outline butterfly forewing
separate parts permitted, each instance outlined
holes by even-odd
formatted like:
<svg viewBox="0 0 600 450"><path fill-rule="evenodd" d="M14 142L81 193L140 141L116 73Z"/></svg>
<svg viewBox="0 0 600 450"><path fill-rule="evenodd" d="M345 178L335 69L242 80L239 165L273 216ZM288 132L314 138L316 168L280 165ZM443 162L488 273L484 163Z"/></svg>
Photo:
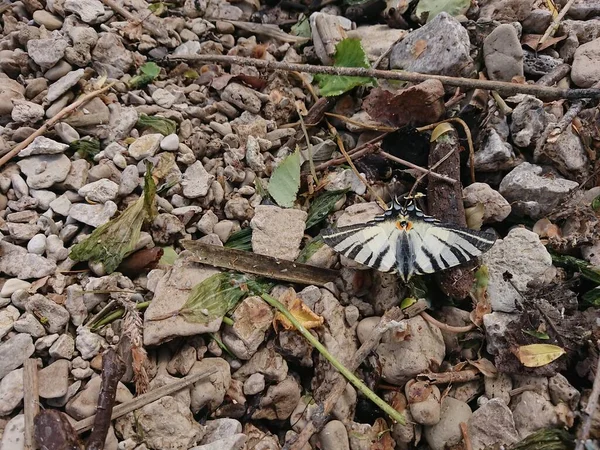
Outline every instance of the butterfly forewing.
<svg viewBox="0 0 600 450"><path fill-rule="evenodd" d="M414 275L428 274L447 269L463 264L479 256L490 248L496 239L493 235L460 227L450 224L444 224L431 217L424 214L412 203L406 208L400 207L395 203L386 213L367 223L325 230L323 234L324 242L343 255L360 263L384 272L398 272L402 279L407 280Z"/></svg>

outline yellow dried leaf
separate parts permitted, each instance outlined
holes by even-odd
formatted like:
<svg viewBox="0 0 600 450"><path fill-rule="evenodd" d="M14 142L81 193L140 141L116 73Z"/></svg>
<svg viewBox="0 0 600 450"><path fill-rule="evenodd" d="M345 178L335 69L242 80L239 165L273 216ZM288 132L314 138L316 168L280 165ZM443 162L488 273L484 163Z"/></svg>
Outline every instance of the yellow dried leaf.
<svg viewBox="0 0 600 450"><path fill-rule="evenodd" d="M290 313L307 329L315 328L324 324L324 318L316 314L305 304L297 297L295 297L289 302L287 306ZM277 312L273 320L273 327L278 333L280 325L284 330L292 330L295 328L291 322L281 313Z"/></svg>
<svg viewBox="0 0 600 450"><path fill-rule="evenodd" d="M434 142L435 141L441 136L446 133L450 131L453 131L454 129L451 124L447 123L449 122L444 122L437 126L433 131L430 138L430 142Z"/></svg>
<svg viewBox="0 0 600 450"><path fill-rule="evenodd" d="M483 375L491 378L495 378L497 376L498 372L496 368L492 362L485 358L481 358L478 360L469 360L468 362L473 366L479 370Z"/></svg>
<svg viewBox="0 0 600 450"><path fill-rule="evenodd" d="M482 225L483 225L483 221L485 213L485 208L482 203L478 202L477 204L469 208L465 208L465 212L467 224L470 229L475 230L480 230Z"/></svg>
<svg viewBox="0 0 600 450"><path fill-rule="evenodd" d="M559 358L561 356L566 353L564 349L555 345L547 344L532 344L530 345L520 346L515 353L520 362L526 367L540 367L548 364Z"/></svg>

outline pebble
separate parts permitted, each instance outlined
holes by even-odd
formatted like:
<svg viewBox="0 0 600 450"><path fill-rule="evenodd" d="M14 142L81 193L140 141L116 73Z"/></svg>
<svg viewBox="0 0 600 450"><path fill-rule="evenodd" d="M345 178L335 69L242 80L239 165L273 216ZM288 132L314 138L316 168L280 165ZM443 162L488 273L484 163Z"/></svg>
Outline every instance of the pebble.
<svg viewBox="0 0 600 450"><path fill-rule="evenodd" d="M12 187L17 198L19 199L25 197L29 195L29 188L26 183L20 175L15 173L11 175L10 179Z"/></svg>
<svg viewBox="0 0 600 450"><path fill-rule="evenodd" d="M113 215L117 212L117 205L110 200L103 204L92 205L88 204L73 204L69 210L68 218L94 227L98 227L108 222Z"/></svg>
<svg viewBox="0 0 600 450"><path fill-rule="evenodd" d="M73 338L68 334L61 334L54 342L49 349L49 354L52 358L56 359L60 359L71 360L73 356L75 349L75 342Z"/></svg>
<svg viewBox="0 0 600 450"><path fill-rule="evenodd" d="M87 184L78 190L78 194L85 198L87 202L100 203L104 204L109 201L116 199L119 189L119 185L112 181L106 179L102 179L97 181Z"/></svg>
<svg viewBox="0 0 600 450"><path fill-rule="evenodd" d="M23 124L34 124L43 118L45 111L43 106L35 103L24 100L13 100L13 108L11 113L11 117L15 122ZM25 155L19 154L19 156L27 156Z"/></svg>
<svg viewBox="0 0 600 450"><path fill-rule="evenodd" d="M254 395L259 393L263 391L265 387L265 378L263 374L259 373L255 373L250 376L244 383L243 387L243 391L245 395Z"/></svg>
<svg viewBox="0 0 600 450"><path fill-rule="evenodd" d="M0 449L10 449L19 450L24 449L25 431L25 417L22 413L12 418L6 423L0 444Z"/></svg>
<svg viewBox="0 0 600 450"><path fill-rule="evenodd" d="M18 246L19 250L15 250L11 247L7 249L11 244L0 242L0 250L6 251L0 259L0 270L6 274L23 280L28 279L36 279L53 274L57 268L56 263L36 254L28 253Z"/></svg>
<svg viewBox="0 0 600 450"><path fill-rule="evenodd" d="M23 368L10 371L0 382L0 416L6 416L12 413L19 405L22 402L24 394L23 387Z"/></svg>
<svg viewBox="0 0 600 450"><path fill-rule="evenodd" d="M44 155L61 154L65 152L65 150L69 148L69 145L60 143L51 139L47 138L43 136L39 136L34 139L35 140L19 153L19 157L25 157L35 155Z"/></svg>
<svg viewBox="0 0 600 450"><path fill-rule="evenodd" d="M54 212L63 216L68 216L72 204L67 195L63 194L54 200L50 202L50 207Z"/></svg>
<svg viewBox="0 0 600 450"><path fill-rule="evenodd" d="M69 374L70 364L68 360L61 359L54 362L48 366L38 371L38 387L40 397L47 399L62 397L67 394L69 383Z"/></svg>
<svg viewBox="0 0 600 450"><path fill-rule="evenodd" d="M485 39L483 45L483 54L488 75L491 80L509 82L516 77L520 78L524 76L523 61L523 52L516 29L510 24L502 24L493 30Z"/></svg>
<svg viewBox="0 0 600 450"><path fill-rule="evenodd" d="M266 205L260 205L255 208L255 213L250 223L252 230L252 248L253 252L286 260L295 260L299 254L300 250L300 245L304 232L307 215L305 211L294 209L284 209L276 206Z"/></svg>
<svg viewBox="0 0 600 450"><path fill-rule="evenodd" d="M30 58L39 66L44 70L49 69L55 65L64 55L66 49L69 45L65 39L59 38L60 34L53 34L53 38L43 39L32 39L27 42L27 52ZM55 31L54 33L59 33Z"/></svg>
<svg viewBox="0 0 600 450"><path fill-rule="evenodd" d="M158 149L159 149L160 143L163 138L161 134L155 133L157 134L150 134L142 136L137 139L129 146L128 151L129 155L136 159L138 161L148 157L154 156Z"/></svg>
<svg viewBox="0 0 600 450"><path fill-rule="evenodd" d="M63 24L63 20L62 18L42 9L40 9L33 12L33 19L37 24L42 25L48 30L52 31L57 30L61 28Z"/></svg>
<svg viewBox="0 0 600 450"><path fill-rule="evenodd" d="M484 223L497 222L503 221L511 212L511 205L502 195L485 183L474 183L463 189L464 202L466 207L470 207L475 206L480 203L484 205L484 214L483 219Z"/></svg>
<svg viewBox="0 0 600 450"><path fill-rule="evenodd" d="M81 356L85 360L89 360L98 354L105 343L104 338L84 327L80 326L77 330L77 335L75 341L75 345Z"/></svg>
<svg viewBox="0 0 600 450"><path fill-rule="evenodd" d="M48 87L48 91L46 97L49 102L53 102L57 100L79 82L83 78L84 74L84 69L80 69L71 71L64 75L59 78L56 82L52 84Z"/></svg>
<svg viewBox="0 0 600 450"><path fill-rule="evenodd" d="M0 338L2 338L8 334L13 328L15 321L19 318L20 312L13 306L9 305L4 309L0 311Z"/></svg>
<svg viewBox="0 0 600 450"><path fill-rule="evenodd" d="M121 175L119 186L118 195L121 196L125 196L130 194L139 186L141 181L137 167L133 165L128 165L130 166L125 167Z"/></svg>
<svg viewBox="0 0 600 450"><path fill-rule="evenodd" d="M465 403L448 396L442 400L441 408L440 421L436 424L432 426L424 426L424 436L426 441L432 450L443 450L447 446L452 446L458 444L462 439L462 434L460 428L460 423L463 422L467 423L472 415L470 407Z"/></svg>
<svg viewBox="0 0 600 450"><path fill-rule="evenodd" d="M319 441L323 450L350 450L350 445L346 428L342 422L338 420L329 421L318 434Z"/></svg>
<svg viewBox="0 0 600 450"><path fill-rule="evenodd" d="M0 343L0 380L6 376L10 372L22 366L25 360L31 356L35 349L31 335L19 333Z"/></svg>
<svg viewBox="0 0 600 450"><path fill-rule="evenodd" d="M520 441L520 437L516 430L512 412L502 400L498 399L492 399L480 406L473 414L467 423L468 431L471 441L474 450L482 450L496 445L505 446L507 447Z"/></svg>
<svg viewBox="0 0 600 450"><path fill-rule="evenodd" d="M99 0L66 0L64 4L64 11L75 13L84 23L95 24L105 13L103 5Z"/></svg>
<svg viewBox="0 0 600 450"><path fill-rule="evenodd" d="M28 334L35 338L39 338L45 335L46 332L43 326L37 319L34 315L29 313L25 313L14 323L14 327L15 331Z"/></svg>
<svg viewBox="0 0 600 450"><path fill-rule="evenodd" d="M55 302L44 296L39 294L35 294L29 298L26 307L27 311L39 317L43 317L45 321L45 326L49 333L59 333L63 331L65 326L69 320L69 315L65 308L59 305Z"/></svg>
<svg viewBox="0 0 600 450"><path fill-rule="evenodd" d="M166 136L162 139L160 143L160 147L162 150L169 151L177 151L179 148L179 137L175 134L171 134Z"/></svg>
<svg viewBox="0 0 600 450"><path fill-rule="evenodd" d="M588 88L590 87L600 80L600 66L598 63L600 56L600 38L599 38L579 46L575 52L572 66L571 77L572 81L580 88Z"/></svg>
<svg viewBox="0 0 600 450"><path fill-rule="evenodd" d="M255 114L259 113L262 106L261 100L260 100L255 91L240 84L236 83L231 83L221 92L221 99L234 105L241 109Z"/></svg>
<svg viewBox="0 0 600 450"><path fill-rule="evenodd" d="M47 211L51 202L55 200L57 197L56 193L46 190L35 190L33 189L28 192L32 197L38 201L38 206L42 211Z"/></svg>
<svg viewBox="0 0 600 450"><path fill-rule="evenodd" d="M66 405L65 409L67 414L77 420L81 420L96 413L96 407L101 388L101 376L95 376L85 385L84 389L71 399ZM119 381L116 391L115 403L118 404L132 400L133 396L124 384Z"/></svg>
<svg viewBox="0 0 600 450"><path fill-rule="evenodd" d="M63 154L57 155L42 155L29 157L17 162L21 170L27 177L26 181L29 187L35 189L44 189L52 187L55 184L64 181L67 177L71 168L71 162L68 157Z"/></svg>
<svg viewBox="0 0 600 450"><path fill-rule="evenodd" d="M18 290L24 290L28 289L32 284L27 281L14 278L6 280L0 291L0 297L5 298L10 298L12 294Z"/></svg>
<svg viewBox="0 0 600 450"><path fill-rule="evenodd" d="M213 180L215 179L214 175L208 173L200 161L197 161L188 167L184 173L181 183L183 187L183 196L187 198L196 198L206 196Z"/></svg>

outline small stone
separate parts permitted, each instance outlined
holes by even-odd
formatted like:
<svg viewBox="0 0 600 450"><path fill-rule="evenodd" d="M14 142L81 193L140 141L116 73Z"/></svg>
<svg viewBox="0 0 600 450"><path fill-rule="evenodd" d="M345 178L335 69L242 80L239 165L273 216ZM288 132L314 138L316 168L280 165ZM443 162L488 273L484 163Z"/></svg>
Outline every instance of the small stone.
<svg viewBox="0 0 600 450"><path fill-rule="evenodd" d="M575 52L571 73L571 79L579 88L588 88L593 86L596 82L600 81L600 65L598 61L600 57L600 38L599 38L579 46Z"/></svg>
<svg viewBox="0 0 600 450"><path fill-rule="evenodd" d="M219 222L214 226L214 233L211 233L218 237L221 243L226 243L235 230L234 230L236 222L229 220L223 220ZM239 224L238 227L239 229Z"/></svg>
<svg viewBox="0 0 600 450"><path fill-rule="evenodd" d="M69 320L69 314L64 307L61 306L44 296L39 294L35 294L29 298L26 307L28 312L36 316L44 319L46 328L49 333L58 333L62 331Z"/></svg>
<svg viewBox="0 0 600 450"><path fill-rule="evenodd" d="M25 313L15 322L14 327L15 331L28 334L35 338L39 338L45 335L46 332L43 326L34 315L29 313ZM37 340L36 345L37 347Z"/></svg>
<svg viewBox="0 0 600 450"><path fill-rule="evenodd" d="M452 446L458 444L462 439L462 434L460 428L460 423L463 422L467 423L472 415L470 407L465 403L450 397L445 397L442 402L440 420L436 425L424 427L424 433L425 439L432 450L443 450L447 446Z"/></svg>
<svg viewBox="0 0 600 450"><path fill-rule="evenodd" d="M261 152L260 146L257 139L252 136L248 136L246 147L246 153L245 157L249 167L256 172L262 172L266 170L264 158Z"/></svg>
<svg viewBox="0 0 600 450"><path fill-rule="evenodd" d="M66 178L58 187L65 190L72 190L76 191L85 185L87 182L89 170L89 163L84 159L81 159L72 161L71 166L69 173Z"/></svg>
<svg viewBox="0 0 600 450"><path fill-rule="evenodd" d="M51 235L47 237L46 246L46 254L49 259L59 262L64 260L68 257L69 251L65 247L63 242L59 236L55 235Z"/></svg>
<svg viewBox="0 0 600 450"><path fill-rule="evenodd" d="M541 152L535 151L533 160L537 163L547 163L553 165L562 175L571 179L582 180L588 177L591 165L587 152L579 135L574 132L571 127L567 127L556 139L550 142L547 141Z"/></svg>
<svg viewBox="0 0 600 450"><path fill-rule="evenodd" d="M46 236L43 234L37 234L28 242L27 247L28 252L34 254L41 255L45 252L46 248Z"/></svg>
<svg viewBox="0 0 600 450"><path fill-rule="evenodd" d="M131 194L140 184L140 179L139 172L136 166L132 165L128 165L122 172L120 181L119 185L118 196L125 196Z"/></svg>
<svg viewBox="0 0 600 450"><path fill-rule="evenodd" d="M84 69L77 69L79 70L71 71L63 76L56 82L49 86L48 91L46 97L49 102L53 102L57 100L79 82L79 81L84 75Z"/></svg>
<svg viewBox="0 0 600 450"><path fill-rule="evenodd" d="M373 317L368 317L362 320L358 323L357 330L357 338L361 344L365 342L375 327L380 322L380 317L372 316Z"/></svg>
<svg viewBox="0 0 600 450"><path fill-rule="evenodd" d="M68 360L60 359L51 364L38 372L39 387L38 387L40 397L47 399L61 397L67 394L69 383L69 374L70 364Z"/></svg>
<svg viewBox="0 0 600 450"><path fill-rule="evenodd" d="M483 219L484 223L497 222L503 221L511 213L511 206L505 198L495 190L485 183L474 183L463 189L463 195L466 208L475 206L480 202L484 207L484 214Z"/></svg>
<svg viewBox="0 0 600 450"><path fill-rule="evenodd" d="M0 116L9 116L13 108L12 100L17 99L24 99L25 88L18 82L7 77L0 78Z"/></svg>
<svg viewBox="0 0 600 450"><path fill-rule="evenodd" d="M342 422L338 420L329 421L318 434L318 438L321 445L322 450L350 450L350 445L346 428Z"/></svg>
<svg viewBox="0 0 600 450"><path fill-rule="evenodd" d="M272 322L273 318L273 313L268 305L259 297L250 297L243 300L233 313L234 326L226 326L222 333L222 338L223 342L231 351L237 357L244 360L249 360L256 352L265 339L265 334Z"/></svg>
<svg viewBox="0 0 600 450"><path fill-rule="evenodd" d="M12 413L19 405L23 399L24 394L23 387L23 369L17 369L8 373L5 377L0 380L0 416L6 416Z"/></svg>
<svg viewBox="0 0 600 450"><path fill-rule="evenodd" d="M205 234L209 234L213 233L215 225L217 224L219 220L215 213L211 209L205 213L203 215L196 225L199 231Z"/></svg>
<svg viewBox="0 0 600 450"><path fill-rule="evenodd" d="M533 391L525 391L520 395L516 401L514 399L513 414L514 422L519 435L522 440L534 432L546 428L551 428L558 425L557 414L555 409L551 402L542 395Z"/></svg>
<svg viewBox="0 0 600 450"><path fill-rule="evenodd" d="M21 248L4 242L0 242L0 251L4 251L2 258L0 258L0 272L3 272L10 276L16 277L20 279L38 279L53 274L57 268L56 263L36 254L28 253ZM14 247L20 249L15 251Z"/></svg>
<svg viewBox="0 0 600 450"><path fill-rule="evenodd" d="M113 215L117 212L117 206L113 201L108 201L104 204L93 205L85 204L75 204L71 206L68 217L79 222L84 223L93 227L98 227L108 222Z"/></svg>
<svg viewBox="0 0 600 450"><path fill-rule="evenodd" d="M236 83L231 83L222 91L221 96L222 100L226 101L238 107L243 110L256 114L260 111L262 104L255 91L240 84Z"/></svg>
<svg viewBox="0 0 600 450"><path fill-rule="evenodd" d="M10 372L22 366L25 360L29 358L33 353L35 349L31 335L20 333L0 343L0 381Z"/></svg>
<svg viewBox="0 0 600 450"><path fill-rule="evenodd" d="M209 444L232 436L242 432L242 424L237 420L229 418L220 418L222 419L210 420L205 423L205 432L204 436L200 442L201 445Z"/></svg>
<svg viewBox="0 0 600 450"><path fill-rule="evenodd" d="M10 449L19 450L24 449L25 433L25 417L22 413L12 418L6 423L0 444L0 448L5 449Z"/></svg>
<svg viewBox="0 0 600 450"><path fill-rule="evenodd" d="M304 232L307 213L303 211L295 209L285 209L269 205L260 205L255 208L255 214L249 225L253 228L252 238L252 247L254 252L265 255L286 260L295 260L299 254L300 250L300 245Z"/></svg>
<svg viewBox="0 0 600 450"><path fill-rule="evenodd" d="M162 150L169 151L177 151L179 148L179 138L177 134L171 134L166 136L162 139L160 143L160 147Z"/></svg>
<svg viewBox="0 0 600 450"><path fill-rule="evenodd" d="M523 77L523 51L515 27L510 24L502 24L496 28L485 38L483 46L483 51L487 72L491 80L509 82L515 77Z"/></svg>
<svg viewBox="0 0 600 450"><path fill-rule="evenodd" d="M163 108L168 109L172 107L176 100L176 96L169 91L165 89L160 88L155 90L152 94L152 98L157 105Z"/></svg>
<svg viewBox="0 0 600 450"><path fill-rule="evenodd" d="M68 334L61 334L51 346L49 349L49 354L52 358L57 359L62 359L71 360L73 356L75 348L75 342L73 338Z"/></svg>
<svg viewBox="0 0 600 450"><path fill-rule="evenodd" d="M26 281L13 278L10 279L6 280L0 291L0 297L6 298L10 298L12 294L18 290L24 290L28 289L32 284Z"/></svg>
<svg viewBox="0 0 600 450"><path fill-rule="evenodd" d="M474 162L474 166L476 170L484 172L496 172L499 170L511 170L519 163L513 149L512 145L505 141L496 130L492 128L489 131L479 151L475 152Z"/></svg>
<svg viewBox="0 0 600 450"><path fill-rule="evenodd" d="M160 143L163 138L161 134L155 133L157 134L150 134L142 136L135 140L129 147L128 151L129 155L139 161L147 157L154 156L157 150L159 149Z"/></svg>
<svg viewBox="0 0 600 450"><path fill-rule="evenodd" d="M121 153L118 153L113 156L113 162L117 167L121 169L125 169L127 166L127 162L125 158Z"/></svg>
<svg viewBox="0 0 600 450"><path fill-rule="evenodd" d="M245 395L254 395L259 393L263 391L265 387L265 380L264 375L259 373L255 373L250 376L244 383L243 387L243 391Z"/></svg>
<svg viewBox="0 0 600 450"><path fill-rule="evenodd" d="M97 23L100 18L106 14L102 3L98 0L66 0L64 4L64 10L67 12L71 12L77 15L83 22L91 24Z"/></svg>
<svg viewBox="0 0 600 450"><path fill-rule="evenodd" d="M30 190L30 194L34 199L38 200L38 206L42 211L47 211L51 202L55 200L57 197L56 193L46 190Z"/></svg>
<svg viewBox="0 0 600 450"><path fill-rule="evenodd" d="M187 198L197 198L206 196L213 180L215 179L214 175L208 173L200 161L197 161L187 168L185 172L181 183L183 187L183 196Z"/></svg>
<svg viewBox="0 0 600 450"><path fill-rule="evenodd" d="M436 424L440 421L441 413L441 407L440 403L441 395L439 389L434 385L429 386L426 382L419 381L406 384L406 396L408 400L411 415L414 421L423 425L431 426ZM430 390L429 394L426 393Z"/></svg>
<svg viewBox="0 0 600 450"><path fill-rule="evenodd" d="M284 420L289 418L299 401L301 396L300 387L298 383L294 377L289 376L281 382L275 385L270 386L265 394L260 400L258 407L252 415L252 419L280 420Z"/></svg>
<svg viewBox="0 0 600 450"><path fill-rule="evenodd" d="M105 203L108 201L116 199L119 189L119 185L116 183L107 179L103 179L87 184L78 190L78 194L85 198L87 201L95 203Z"/></svg>
<svg viewBox="0 0 600 450"><path fill-rule="evenodd" d="M571 410L576 411L581 396L578 390L573 386L569 382L563 375L559 373L548 379L548 386L551 399L554 404L557 405L562 402L568 405Z"/></svg>
<svg viewBox="0 0 600 450"><path fill-rule="evenodd" d="M520 441L520 437L516 430L512 413L508 407L499 399L492 399L484 404L478 409L473 414L467 423L468 431L471 441L474 450L480 450L498 445L507 447Z"/></svg>
<svg viewBox="0 0 600 450"><path fill-rule="evenodd" d="M75 341L76 347L84 360L89 360L98 354L105 343L105 340L97 334L84 327L80 326L77 330L77 335Z"/></svg>
<svg viewBox="0 0 600 450"><path fill-rule="evenodd" d="M10 179L12 187L17 198L19 199L23 197L27 197L29 194L29 188L27 184L19 174L15 173L11 175Z"/></svg>
<svg viewBox="0 0 600 450"><path fill-rule="evenodd" d="M53 14L42 9L40 9L33 12L33 19L37 24L42 25L49 31L57 30L61 28L63 24L62 18Z"/></svg>
<svg viewBox="0 0 600 450"><path fill-rule="evenodd" d="M27 183L30 188L37 189L42 189L49 188L55 184L64 181L69 173L71 166L71 162L67 156L61 154L59 155L42 155L29 157L17 162L21 170L27 177Z"/></svg>
<svg viewBox="0 0 600 450"><path fill-rule="evenodd" d="M60 34L53 34L53 38L43 39L32 39L27 42L27 52L30 58L33 59L36 64L45 70L50 68L56 64L64 55L66 49L69 45L65 39L59 38Z"/></svg>
<svg viewBox="0 0 600 450"><path fill-rule="evenodd" d="M364 195L366 191L366 188L364 184L351 169L346 169L339 172L335 172L328 178L328 182L324 189L328 191L336 191L348 189L359 195Z"/></svg>
<svg viewBox="0 0 600 450"><path fill-rule="evenodd" d="M496 399L503 402L505 405L509 405L511 398L510 392L513 388L512 378L508 375L503 373L498 373L496 377L489 377L487 375L484 379L485 389L485 395L490 399ZM488 317L501 314L502 313L494 313L483 316L488 318L486 328L486 334L489 333L492 326L492 317ZM493 354L497 354L497 349L495 349Z"/></svg>
<svg viewBox="0 0 600 450"><path fill-rule="evenodd" d="M526 94L523 100L513 110L510 129L514 144L520 147L525 148L536 145L537 141L546 127L549 121L555 118L545 111L543 102L535 97Z"/></svg>
<svg viewBox="0 0 600 450"><path fill-rule="evenodd" d="M64 76L68 74L68 72L72 70L72 66L65 60L61 59L58 63L44 73L44 77L49 81L57 81ZM72 114L78 114L77 112Z"/></svg>
<svg viewBox="0 0 600 450"><path fill-rule="evenodd" d="M9 305L4 309L0 311L0 338L2 338L8 334L13 328L14 323L18 319L20 314L17 308L13 306Z"/></svg>
<svg viewBox="0 0 600 450"><path fill-rule="evenodd" d="M67 195L63 194L51 202L50 203L50 208L56 213L66 217L69 213L72 204Z"/></svg>
<svg viewBox="0 0 600 450"><path fill-rule="evenodd" d="M254 215L254 211L250 203L246 198L240 197L234 197L225 204L224 209L225 214L228 219L236 219L242 221L251 219Z"/></svg>
<svg viewBox="0 0 600 450"><path fill-rule="evenodd" d="M34 141L19 153L18 157L25 157L33 155L41 155L62 154L65 150L69 148L69 145L60 143L42 136L39 136L34 139Z"/></svg>
<svg viewBox="0 0 600 450"><path fill-rule="evenodd" d="M67 403L65 410L72 417L78 421L96 414L96 408L101 388L101 376L95 376L86 384L85 388L81 391ZM120 382L117 384L115 403L118 404L132 400L133 396L124 384ZM72 364L75 365L75 360Z"/></svg>
<svg viewBox="0 0 600 450"><path fill-rule="evenodd" d="M15 122L25 124L32 124L37 122L43 118L45 113L44 107L42 105L24 100L15 100L13 102L13 108L11 113L11 117ZM25 155L21 155L26 149L22 150L18 156L27 156Z"/></svg>

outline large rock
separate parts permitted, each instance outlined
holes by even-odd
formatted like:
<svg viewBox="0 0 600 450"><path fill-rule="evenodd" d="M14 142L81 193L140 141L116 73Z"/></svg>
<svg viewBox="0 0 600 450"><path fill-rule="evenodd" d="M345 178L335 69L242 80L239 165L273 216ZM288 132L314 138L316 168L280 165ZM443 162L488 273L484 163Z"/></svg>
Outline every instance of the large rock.
<svg viewBox="0 0 600 450"><path fill-rule="evenodd" d="M555 141L545 143L542 151L538 152L537 147L534 155L535 163L544 163L549 164L556 168L563 176L581 181L588 177L591 165L587 152L579 135L573 132L571 127L567 127L567 129L560 134Z"/></svg>
<svg viewBox="0 0 600 450"><path fill-rule="evenodd" d="M443 450L446 446L450 447L459 443L463 437L460 428L460 423L463 422L467 423L472 414L470 407L465 403L450 397L445 397L442 403L440 420L436 425L424 427L424 436L426 441L433 450Z"/></svg>
<svg viewBox="0 0 600 450"><path fill-rule="evenodd" d="M27 183L30 188L37 189L42 189L49 188L55 184L64 181L69 173L71 166L71 162L68 157L62 154L56 155L42 155L29 157L17 162L21 170L27 177Z"/></svg>
<svg viewBox="0 0 600 450"><path fill-rule="evenodd" d="M527 162L523 162L504 177L499 187L500 194L511 203L513 213L523 216L528 216L535 219L543 217L549 213L568 195L578 187L578 183L557 176L549 177L543 176L544 168Z"/></svg>
<svg viewBox="0 0 600 450"><path fill-rule="evenodd" d="M192 288L202 281L213 275L219 271L194 262L188 257L180 255L174 264L160 280L154 291L154 297L144 314L144 345L155 345L172 339L178 336L190 336L205 333L215 332L219 330L221 323L221 319L217 318L206 324L190 322L175 314L178 310L187 300Z"/></svg>
<svg viewBox="0 0 600 450"><path fill-rule="evenodd" d="M7 374L23 365L24 361L32 355L35 349L32 338L29 334L20 333L0 343L0 380L2 380Z"/></svg>
<svg viewBox="0 0 600 450"><path fill-rule="evenodd" d="M504 239L499 239L489 251L482 256L482 262L488 267L489 273L488 295L493 311L512 312L516 311L516 301L520 299L520 295L518 291L522 292L527 290L527 282L538 279L545 279L553 274L552 267L552 258L537 234L524 228L513 228ZM504 272L509 272L512 276L511 282L505 281Z"/></svg>
<svg viewBox="0 0 600 450"><path fill-rule="evenodd" d="M119 78L129 71L133 63L133 58L131 52L125 48L120 38L115 33L102 33L99 38L92 52L93 64L95 69L100 73L105 72L109 78Z"/></svg>
<svg viewBox="0 0 600 450"><path fill-rule="evenodd" d="M394 47L390 56L390 68L430 74L453 76L466 76L472 69L473 61L470 55L470 41L466 29L453 17L443 11L431 21L422 27L412 32Z"/></svg>
<svg viewBox="0 0 600 450"><path fill-rule="evenodd" d="M490 79L497 81L505 81L509 82L515 77L524 77L523 64L523 53L515 27L509 24L502 24L495 29L485 38L483 46L483 51L487 72Z"/></svg>
<svg viewBox="0 0 600 450"><path fill-rule="evenodd" d="M585 88L590 87L600 80L600 38L599 38L578 47L575 53L572 66L571 78L578 87Z"/></svg>
<svg viewBox="0 0 600 450"><path fill-rule="evenodd" d="M59 32L54 32L52 38L44 39L32 39L27 42L27 51L29 55L34 61L38 65L45 70L50 68L56 64L64 55L65 51L69 44L66 40L61 38Z"/></svg>
<svg viewBox="0 0 600 450"><path fill-rule="evenodd" d="M34 155L51 154L62 154L65 150L69 148L69 145L58 142L43 136L39 136L34 139L34 141L21 151L19 152L18 157L25 157Z"/></svg>
<svg viewBox="0 0 600 450"><path fill-rule="evenodd" d="M17 278L22 280L31 279L36 279L53 274L56 270L57 266L55 262L36 254L28 253L24 248L5 242L0 242L0 253L2 256L0 259L0 272Z"/></svg>
<svg viewBox="0 0 600 450"><path fill-rule="evenodd" d="M512 413L508 407L499 399L492 399L484 404L478 409L473 414L467 423L470 438L474 450L479 450L499 444L504 446L508 446L519 441L520 439L515 427Z"/></svg>
<svg viewBox="0 0 600 450"><path fill-rule="evenodd" d="M69 218L93 227L98 227L108 222L113 215L117 212L117 205L110 200L103 204L90 204L80 203L74 204L70 207L68 216Z"/></svg>
<svg viewBox="0 0 600 450"><path fill-rule="evenodd" d="M511 212L511 207L507 200L502 195L485 183L474 183L464 188L463 192L464 202L466 207L476 206L480 202L484 207L484 215L483 217L484 223L497 222L503 221Z"/></svg>
<svg viewBox="0 0 600 450"><path fill-rule="evenodd" d="M284 209L276 206L268 205L260 205L256 207L254 216L250 223L251 228L253 229L252 238L252 247L254 252L261 254L292 261L298 257L300 250L300 245L304 232L307 215L305 211L294 209Z"/></svg>

